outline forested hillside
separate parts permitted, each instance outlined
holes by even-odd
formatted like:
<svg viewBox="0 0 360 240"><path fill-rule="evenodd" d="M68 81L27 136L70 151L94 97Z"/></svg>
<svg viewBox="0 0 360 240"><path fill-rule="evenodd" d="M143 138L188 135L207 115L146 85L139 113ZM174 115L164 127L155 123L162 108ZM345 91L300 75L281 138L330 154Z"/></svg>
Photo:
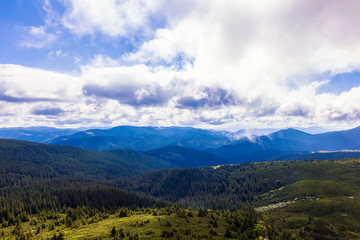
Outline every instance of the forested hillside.
<svg viewBox="0 0 360 240"><path fill-rule="evenodd" d="M15 140L0 140L0 154L1 172L5 174L11 174L10 173L35 177L50 178L60 176L94 177L103 178L113 178L126 176L130 176L156 169L161 169L175 166L168 162L161 159L150 156L143 153L129 150L120 150L106 151L102 152L75 148L73 147L49 145Z"/></svg>
<svg viewBox="0 0 360 240"><path fill-rule="evenodd" d="M61 146L52 146L19 141L1 140L0 157L1 164L0 181L0 234L3 239L92 239L114 239L125 238L129 239L174 238L195 238L218 239L240 237L254 239L261 236L281 239L285 239L289 236L299 236L300 232L290 230L280 231L272 227L268 221L250 207L244 210L239 209L235 212L205 210L201 207L194 210L180 208L169 201L130 190L122 190L117 186L127 178L120 178L128 175L129 171L134 171L128 166L143 167L144 163L151 164L151 157L142 153L132 151L116 150L100 152ZM143 171L144 167L135 171ZM120 174L118 171L125 171Z"/></svg>
<svg viewBox="0 0 360 240"><path fill-rule="evenodd" d="M175 147L162 149L152 153L162 159L143 153L127 150L96 151L10 140L0 140L0 206L1 234L7 239L32 239L36 236L44 238L61 239L84 239L117 239L123 237L130 239L173 238L186 239L190 238L221 239L225 238L256 239L260 237L272 239L359 239L360 225L360 160L286 161L260 162L195 168L181 168L154 170L163 166L172 167L184 161L188 161L187 156L199 157L198 165L204 162L207 155L202 152ZM167 161L162 155L173 156L173 161Z"/></svg>
<svg viewBox="0 0 360 240"><path fill-rule="evenodd" d="M221 165L230 163L230 162L222 158L207 152L195 150L194 149L176 146L169 146L163 148L151 150L146 152L146 154L165 160L181 168L186 167L195 167L210 166Z"/></svg>
<svg viewBox="0 0 360 240"><path fill-rule="evenodd" d="M142 175L129 182L121 183L124 187L177 203L184 207L202 207L214 209L238 209L250 206L258 207L259 211L268 211L270 220L278 227L296 229L307 232L307 236L317 239L358 239L360 230L360 206L359 202L360 196L360 160L340 160L330 161L299 161L248 163L244 164L191 169L177 169L163 170Z"/></svg>

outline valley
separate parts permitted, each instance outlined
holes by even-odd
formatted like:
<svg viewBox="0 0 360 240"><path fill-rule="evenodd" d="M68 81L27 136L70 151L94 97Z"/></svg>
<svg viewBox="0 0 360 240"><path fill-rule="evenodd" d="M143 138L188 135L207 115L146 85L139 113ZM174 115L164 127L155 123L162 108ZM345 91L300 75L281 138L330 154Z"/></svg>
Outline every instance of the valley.
<svg viewBox="0 0 360 240"><path fill-rule="evenodd" d="M0 0L0 240L139 240L144 239L203 240L360 240L360 1L286 0L167 1L161 0Z"/></svg>
<svg viewBox="0 0 360 240"><path fill-rule="evenodd" d="M134 150L117 149L100 151L69 146L55 145L7 139L1 139L0 144L0 205L1 233L4 239L158 239L162 238L187 239L225 239L229 238L252 239L354 239L360 238L360 160L357 156L358 151L332 151L308 152L292 155L284 155L270 161L252 161L241 158L236 162L207 151L177 146L167 146L142 152Z"/></svg>

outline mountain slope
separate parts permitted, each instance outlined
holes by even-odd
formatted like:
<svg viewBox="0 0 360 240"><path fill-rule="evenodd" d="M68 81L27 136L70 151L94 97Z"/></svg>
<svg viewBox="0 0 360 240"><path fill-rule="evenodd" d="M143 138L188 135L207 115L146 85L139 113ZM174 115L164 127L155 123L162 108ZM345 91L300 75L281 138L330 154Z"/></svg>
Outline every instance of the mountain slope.
<svg viewBox="0 0 360 240"><path fill-rule="evenodd" d="M209 166L213 166L226 164L230 163L224 159L210 153L205 152L178 146L170 146L162 148L151 150L145 153L150 155L167 161L179 167L194 167Z"/></svg>
<svg viewBox="0 0 360 240"><path fill-rule="evenodd" d="M273 222L275 227L286 229L295 229L301 232L302 238L286 237L282 239L359 239L360 221L360 183L359 179L360 165L360 159L352 159L350 160L267 162L255 163L247 163L228 166L162 170L144 174L131 179L128 188L132 190L149 194L167 200L173 201L184 207L198 208L197 207L216 209L239 209L250 205L255 207L258 212L267 212L266 216Z"/></svg>
<svg viewBox="0 0 360 240"><path fill-rule="evenodd" d="M56 138L60 136L72 134L77 132L81 129L62 129L47 127L27 127L25 128L0 128L0 138L11 139L21 140L28 141L44 143L52 139Z"/></svg>
<svg viewBox="0 0 360 240"><path fill-rule="evenodd" d="M114 178L139 174L151 170L175 167L173 164L158 158L139 152L128 150L106 151L102 152L98 151L88 150L65 146L59 146L35 143L16 140L8 140L0 139L0 164L2 173L13 173L27 176L49 178L60 176L94 177L103 178Z"/></svg>
<svg viewBox="0 0 360 240"><path fill-rule="evenodd" d="M76 133L72 135L64 136L56 138L48 143L59 145L65 145L96 150L124 149L129 149L141 151L146 151L157 148L174 145L187 147L202 150L209 148L215 148L230 143L230 139L226 135L221 132L192 128L182 127L145 127L123 126L113 128L104 130L97 129L93 129Z"/></svg>
<svg viewBox="0 0 360 240"><path fill-rule="evenodd" d="M322 149L317 149L320 150L325 150L332 151L348 149L360 149L360 127L358 127L353 129L341 131L329 132L321 134L314 135L316 138L316 140Z"/></svg>
<svg viewBox="0 0 360 240"><path fill-rule="evenodd" d="M281 156L274 157L270 160L274 161L291 160L330 160L343 159L347 159L360 158L360 152L357 150L347 150L349 151L343 150L345 151L326 151L318 152L304 153L292 155L293 154L288 154Z"/></svg>
<svg viewBox="0 0 360 240"><path fill-rule="evenodd" d="M216 149L210 149L209 151L219 156L230 159L238 158L241 159L241 157L258 151L273 150L284 152L305 152L326 150L327 151L334 151L348 149L360 149L360 128L350 129L351 130L331 132L313 135L294 129L289 129L283 130L264 136L255 137L252 139L242 139L237 142L230 145L225 145ZM265 160L263 159L253 159L256 160Z"/></svg>
<svg viewBox="0 0 360 240"><path fill-rule="evenodd" d="M141 137L125 136L98 136L79 138L71 138L67 140L63 141L55 142L52 144L70 146L80 148L96 150L101 150L99 151L114 149L130 149L138 151L146 151L152 149L161 147L170 141L165 137L157 135L146 135Z"/></svg>
<svg viewBox="0 0 360 240"><path fill-rule="evenodd" d="M244 204L246 201L255 203L256 206L281 201L290 200L294 198L301 198L308 195L323 197L330 197L347 195L351 195L360 197L360 183L359 179L360 163L360 159L344 160L300 161L246 163L213 167L178 169L168 169L150 172L129 179L129 188L138 191L148 193L157 197L162 197L168 200L175 201L187 205L186 200L191 205L193 199L204 204L206 208L228 208L232 209L239 204ZM309 187L305 189L297 190L288 191L282 190L283 187L292 186L295 182L307 181L311 180L314 185L318 181L325 181L341 183L353 187L340 188L336 191L328 191L319 187L313 188ZM218 196L221 201L213 201ZM222 207L221 202L227 204ZM213 198L208 198L210 194ZM268 193L265 197L264 193Z"/></svg>

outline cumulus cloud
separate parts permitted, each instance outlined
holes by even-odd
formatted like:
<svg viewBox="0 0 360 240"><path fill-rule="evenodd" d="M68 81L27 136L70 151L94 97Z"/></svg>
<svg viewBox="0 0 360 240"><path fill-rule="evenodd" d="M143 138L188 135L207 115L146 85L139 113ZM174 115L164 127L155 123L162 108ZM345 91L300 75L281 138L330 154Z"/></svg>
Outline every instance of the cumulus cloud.
<svg viewBox="0 0 360 240"><path fill-rule="evenodd" d="M83 90L85 95L91 96L114 99L118 100L121 104L127 104L133 106L161 105L166 103L170 96L159 86L154 85L140 86L132 85L112 85L108 86L90 85L84 85Z"/></svg>
<svg viewBox="0 0 360 240"><path fill-rule="evenodd" d="M100 32L112 37L126 36L138 30L145 30L150 22L148 18L151 13L157 10L161 1L157 0L127 0L117 1L113 0L105 1L70 0L65 0L64 2L67 7L66 11L62 18L62 24L71 31L79 35L92 35L98 32Z"/></svg>
<svg viewBox="0 0 360 240"><path fill-rule="evenodd" d="M7 94L3 92L0 92L0 101L11 102L17 103L28 102L48 102L55 101L55 99L47 98L28 97L14 97Z"/></svg>
<svg viewBox="0 0 360 240"><path fill-rule="evenodd" d="M131 42L133 47L117 56L111 54L95 55L92 60L81 66L77 74L59 73L14 65L0 65L0 102L9 102L18 113L25 107L17 103L26 103L33 111L25 111L21 116L38 113L42 117L60 115L57 124L78 124L83 119L85 123L98 122L118 124L153 125L217 125L247 127L274 127L347 124L354 125L359 119L360 86L354 86L351 90L340 93L318 93L317 89L330 81L322 76L330 78L338 74L349 73L360 70L360 31L357 26L360 21L360 3L355 0L336 1L308 0L283 1L273 0L266 1L224 0L168 1L156 0L114 1L65 0L63 13L52 13L55 9L45 0L50 20L44 27L31 27L27 29L31 36L48 41L47 25L58 25L81 38L88 35L93 41L113 42L123 38ZM39 101L48 102L47 108L39 109L34 105ZM67 51L52 50L52 56L60 56ZM67 114L56 114L56 108ZM90 37L96 35L102 36L98 38Z"/></svg>
<svg viewBox="0 0 360 240"><path fill-rule="evenodd" d="M0 88L2 91L3 98L8 98L8 100L25 99L40 101L71 101L82 93L81 90L82 83L80 79L74 77L68 74L60 73L16 65L4 64L6 65L0 65Z"/></svg>

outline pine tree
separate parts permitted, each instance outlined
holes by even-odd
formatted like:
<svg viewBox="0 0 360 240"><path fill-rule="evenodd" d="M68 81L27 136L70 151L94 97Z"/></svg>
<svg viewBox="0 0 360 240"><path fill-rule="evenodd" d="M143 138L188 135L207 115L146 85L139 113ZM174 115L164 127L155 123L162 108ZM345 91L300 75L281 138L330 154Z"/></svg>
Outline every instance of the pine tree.
<svg viewBox="0 0 360 240"><path fill-rule="evenodd" d="M111 237L115 237L117 233L115 226L114 226L111 231L110 234Z"/></svg>
<svg viewBox="0 0 360 240"><path fill-rule="evenodd" d="M218 228L218 224L216 220L215 220L213 224L213 227Z"/></svg>
<svg viewBox="0 0 360 240"><path fill-rule="evenodd" d="M224 234L224 237L228 238L232 238L233 237L231 232L228 227L226 230L225 236Z"/></svg>
<svg viewBox="0 0 360 240"><path fill-rule="evenodd" d="M20 217L18 216L16 220L16 224L14 229L13 232L14 235L18 236L22 235L23 231L23 229L21 223Z"/></svg>

